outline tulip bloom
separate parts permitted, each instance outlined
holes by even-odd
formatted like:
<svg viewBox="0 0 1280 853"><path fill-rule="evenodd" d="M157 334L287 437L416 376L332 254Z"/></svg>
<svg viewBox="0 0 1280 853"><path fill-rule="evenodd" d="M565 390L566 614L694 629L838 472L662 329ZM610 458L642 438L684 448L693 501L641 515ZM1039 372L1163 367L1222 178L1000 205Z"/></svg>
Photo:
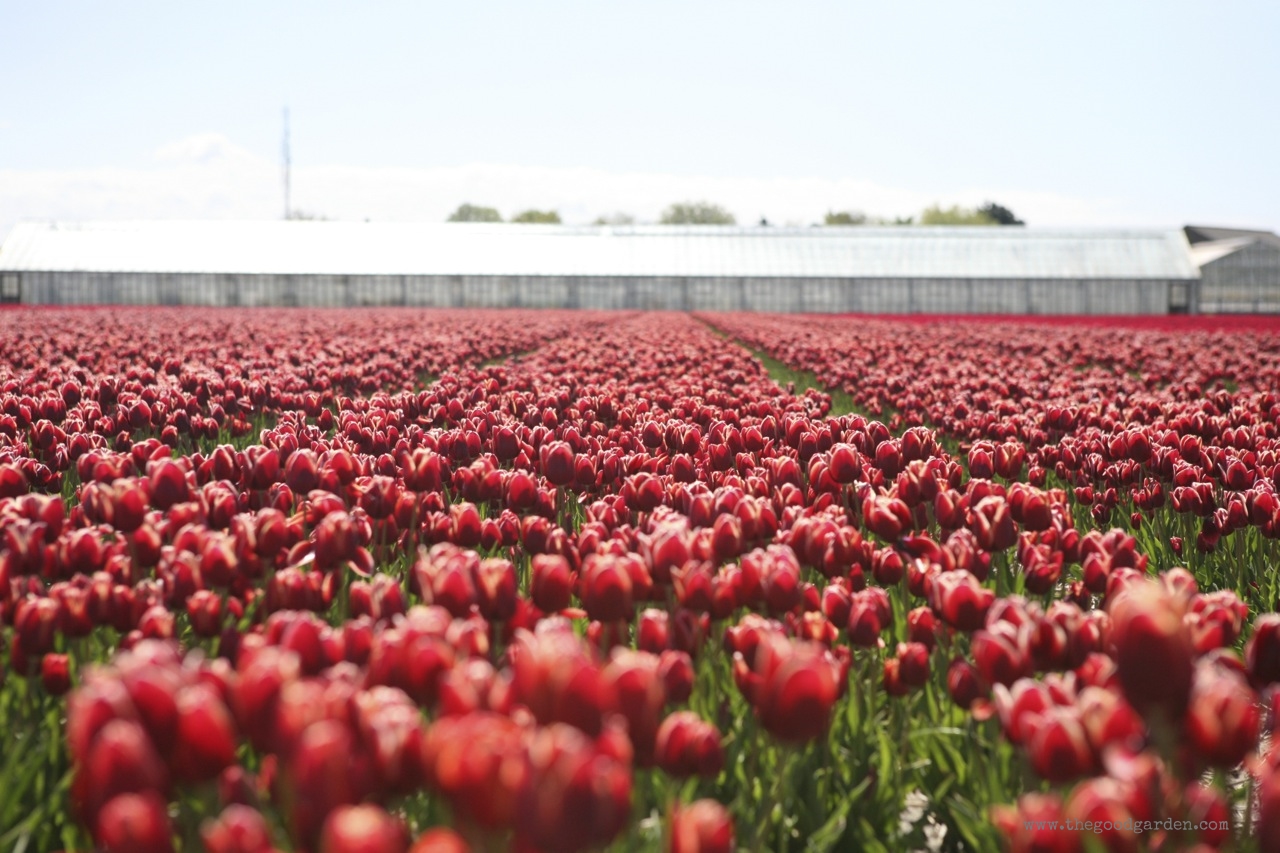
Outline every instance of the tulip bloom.
<svg viewBox="0 0 1280 853"><path fill-rule="evenodd" d="M404 853L408 847L408 834L403 824L375 804L364 804L353 806L343 806L331 812L325 822L321 832L319 849L320 853Z"/></svg>
<svg viewBox="0 0 1280 853"><path fill-rule="evenodd" d="M573 482L575 477L575 455L573 449L564 441L555 441L542 447L540 457L544 476L555 486L560 487L566 486Z"/></svg>
<svg viewBox="0 0 1280 853"><path fill-rule="evenodd" d="M248 806L240 804L231 804L215 819L205 821L201 828L201 840L207 853L272 853L273 849L269 827L261 814Z"/></svg>
<svg viewBox="0 0 1280 853"><path fill-rule="evenodd" d="M631 771L629 766L606 753L576 729L562 725L554 725L532 733L527 749L526 778L517 808L516 831L517 843L541 849L564 851L568 853L608 845L625 827L631 811Z"/></svg>
<svg viewBox="0 0 1280 853"><path fill-rule="evenodd" d="M1185 723L1185 731L1196 753L1209 765L1229 769L1240 763L1257 742L1261 721L1256 694L1249 686L1242 674L1203 661L1197 665Z"/></svg>
<svg viewBox="0 0 1280 853"><path fill-rule="evenodd" d="M974 631L983 626L987 611L994 600L994 592L983 587L973 575L966 571L940 572L933 577L929 592L930 605L934 611L944 622L960 631Z"/></svg>
<svg viewBox="0 0 1280 853"><path fill-rule="evenodd" d="M1186 712L1192 686L1194 650L1183 620L1183 603L1155 581L1141 581L1129 585L1112 600L1108 609L1112 622L1112 639L1116 648L1115 658L1123 692L1132 706L1150 720L1153 715L1176 720Z"/></svg>
<svg viewBox="0 0 1280 853"><path fill-rule="evenodd" d="M153 792L132 794L122 794L108 801L97 815L94 834L103 853L173 853L172 830L164 800Z"/></svg>
<svg viewBox="0 0 1280 853"><path fill-rule="evenodd" d="M740 687L754 706L764 728L784 743L800 744L815 739L826 732L834 703L844 692L848 669L823 646L810 643L798 643L776 634L765 634L755 652L754 665L748 668L740 653L735 655L735 668Z"/></svg>
<svg viewBox="0 0 1280 853"><path fill-rule="evenodd" d="M1245 648L1245 661L1251 680L1259 687L1280 681L1280 613L1266 613L1258 616L1254 621L1253 632Z"/></svg>
<svg viewBox="0 0 1280 853"><path fill-rule="evenodd" d="M68 655L63 654L47 653L41 661L41 681L46 692L53 696L65 695L71 686Z"/></svg>
<svg viewBox="0 0 1280 853"><path fill-rule="evenodd" d="M701 799L686 806L674 805L671 818L670 841L669 853L731 853L735 848L734 827L732 817L724 806L715 800Z"/></svg>
<svg viewBox="0 0 1280 853"><path fill-rule="evenodd" d="M631 618L634 609L631 573L624 559L592 554L584 560L580 578L580 596L583 606L590 618L604 622L612 622Z"/></svg>

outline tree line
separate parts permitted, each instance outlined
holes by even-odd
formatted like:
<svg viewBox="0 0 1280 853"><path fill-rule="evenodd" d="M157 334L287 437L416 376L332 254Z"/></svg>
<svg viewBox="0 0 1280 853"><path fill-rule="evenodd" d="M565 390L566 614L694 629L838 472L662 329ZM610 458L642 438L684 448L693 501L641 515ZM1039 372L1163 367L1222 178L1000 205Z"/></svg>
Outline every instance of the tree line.
<svg viewBox="0 0 1280 853"><path fill-rule="evenodd" d="M916 217L898 217L891 219L871 217L857 210L827 211L821 224L827 226L897 225L973 225L978 226L1025 225L1008 207L989 201L973 209L956 205L945 207L936 204L926 208ZM722 206L706 201L688 201L670 204L661 214L658 224L675 225L736 225L736 217ZM463 203L447 218L449 222L504 222L497 208ZM560 224L562 220L557 210L528 209L518 213L509 220L513 223L536 224ZM618 226L636 224L635 216L618 212L597 217L592 224ZM770 225L765 218L758 223L763 226Z"/></svg>

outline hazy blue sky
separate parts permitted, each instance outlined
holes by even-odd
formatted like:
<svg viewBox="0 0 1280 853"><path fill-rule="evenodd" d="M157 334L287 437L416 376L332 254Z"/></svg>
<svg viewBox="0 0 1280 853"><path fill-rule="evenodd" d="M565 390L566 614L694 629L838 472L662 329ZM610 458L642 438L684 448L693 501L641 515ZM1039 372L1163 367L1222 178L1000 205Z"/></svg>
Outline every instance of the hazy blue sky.
<svg viewBox="0 0 1280 853"><path fill-rule="evenodd" d="M462 201L492 204L508 215L525 206L558 207L570 222L619 209L650 220L670 201L706 196L727 206L743 221L814 222L827 210L853 208L884 216L916 213L924 204L1002 201L1034 224L1162 225L1195 222L1280 227L1280 5L1273 2L938 3L728 2L280 3L0 2L0 80L0 234L22 218L279 216L282 205L279 175L282 105L292 108L295 206L337 218L440 219Z"/></svg>

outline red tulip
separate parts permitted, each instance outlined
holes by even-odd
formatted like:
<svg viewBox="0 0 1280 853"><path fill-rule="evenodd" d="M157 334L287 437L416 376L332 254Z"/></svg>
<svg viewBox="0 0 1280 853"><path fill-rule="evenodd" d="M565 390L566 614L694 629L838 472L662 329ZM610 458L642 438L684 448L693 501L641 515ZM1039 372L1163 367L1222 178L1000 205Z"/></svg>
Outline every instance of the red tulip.
<svg viewBox="0 0 1280 853"><path fill-rule="evenodd" d="M1010 853L1078 853L1083 850L1083 839L1081 833L1061 831L1058 826L1064 816L1061 800L1054 794L1026 794L1019 798L1016 806L1002 806L992 809L992 821L1007 842Z"/></svg>
<svg viewBox="0 0 1280 853"><path fill-rule="evenodd" d="M1030 730L1026 742L1032 767L1038 775L1054 783L1061 783L1089 774L1096 769L1097 760L1076 710L1064 708L1050 708L1041 714L1032 716L1028 724Z"/></svg>
<svg viewBox="0 0 1280 853"><path fill-rule="evenodd" d="M871 587L851 595L848 628L850 642L858 646L869 647L881 644L880 633L889 627L892 615L887 594L880 588Z"/></svg>
<svg viewBox="0 0 1280 853"><path fill-rule="evenodd" d="M971 643L971 652L975 666L986 683L1010 685L1019 679L1030 674L1032 667L1025 646L1025 634L1007 623L998 623L989 629L974 632Z"/></svg>
<svg viewBox="0 0 1280 853"><path fill-rule="evenodd" d="M1091 836L1098 839L1101 849L1121 853L1140 850L1140 834L1134 828L1134 817L1127 806L1128 792L1124 783L1112 778L1104 776L1084 781L1075 787L1066 803L1062 816L1078 825L1088 822L1097 828Z"/></svg>
<svg viewBox="0 0 1280 853"><path fill-rule="evenodd" d="M913 528L914 524L910 510L905 503L896 498L881 496L867 499L863 506L863 521L865 526L883 540L894 541L905 532Z"/></svg>
<svg viewBox="0 0 1280 853"><path fill-rule="evenodd" d="M463 838L451 829L445 828L434 828L427 831L416 840L408 853L470 853L471 848Z"/></svg>
<svg viewBox="0 0 1280 853"><path fill-rule="evenodd" d="M543 446L540 455L543 473L549 482L558 487L566 486L574 482L575 470L575 455L573 450L566 442L556 441Z"/></svg>
<svg viewBox="0 0 1280 853"><path fill-rule="evenodd" d="M978 701L986 698L989 693L989 686L985 683L976 669L971 665L962 659L957 658L948 666L947 681L948 692L954 702L961 708L968 710Z"/></svg>
<svg viewBox="0 0 1280 853"><path fill-rule="evenodd" d="M899 665L898 672L903 684L909 688L921 687L927 682L929 674L929 648L922 643L914 642L898 643L896 658Z"/></svg>
<svg viewBox="0 0 1280 853"><path fill-rule="evenodd" d="M1184 726L1189 740L1199 757L1207 764L1222 768L1230 768L1240 763L1257 742L1261 722L1257 698L1242 674L1202 661L1196 668Z"/></svg>
<svg viewBox="0 0 1280 853"><path fill-rule="evenodd" d="M532 734L528 749L527 781L523 788L517 812L516 831L517 843L569 853L608 844L623 830L629 817L631 805L630 767L601 751L578 730L562 725L553 725Z"/></svg>
<svg viewBox="0 0 1280 853"><path fill-rule="evenodd" d="M841 485L855 482L861 476L862 462L859 452L850 444L837 444L830 450L830 461L828 470L835 481Z"/></svg>
<svg viewBox="0 0 1280 853"><path fill-rule="evenodd" d="M967 459L970 477L977 479L989 480L995 473L993 458L994 447L988 442L978 442L969 450Z"/></svg>
<svg viewBox="0 0 1280 853"><path fill-rule="evenodd" d="M765 634L755 652L754 665L741 676L740 685L755 708L765 729L781 741L802 744L825 733L833 706L845 689L846 668L821 645L794 642L775 634ZM747 669L740 655L735 655L735 668Z"/></svg>
<svg viewBox="0 0 1280 853"><path fill-rule="evenodd" d="M246 805L232 804L225 808L218 818L205 821L201 828L201 840L207 853L273 853L270 831L266 821L258 811Z"/></svg>
<svg viewBox="0 0 1280 853"><path fill-rule="evenodd" d="M584 560L580 577L580 596L584 608L590 618L604 622L631 619L634 610L632 576L630 568L624 558L593 554Z"/></svg>
<svg viewBox="0 0 1280 853"><path fill-rule="evenodd" d="M475 569L476 587L480 612L487 619L500 622L509 620L515 613L518 594L516 573L513 564L508 560L497 558L488 558L481 561Z"/></svg>
<svg viewBox="0 0 1280 853"><path fill-rule="evenodd" d="M1014 545L1017 540L1017 534L1009 504L1003 497L989 496L979 501L970 511L969 526L983 550L994 553L1005 550Z"/></svg>
<svg viewBox="0 0 1280 853"><path fill-rule="evenodd" d="M994 592L981 586L973 575L965 571L941 572L933 578L929 594L930 604L935 613L947 624L961 631L975 631L983 625L987 612L994 599Z"/></svg>
<svg viewBox="0 0 1280 853"><path fill-rule="evenodd" d="M547 612L557 612L570 605L573 579L568 561L563 556L546 554L535 554L531 561L531 598L538 608Z"/></svg>
<svg viewBox="0 0 1280 853"><path fill-rule="evenodd" d="M330 813L321 831L319 850L323 853L404 853L408 848L408 835L404 825L377 805L363 804L352 806L342 806Z"/></svg>
<svg viewBox="0 0 1280 853"><path fill-rule="evenodd" d="M81 806L83 813L91 824L101 808L112 798L119 794L131 793L168 792L168 774L154 747L140 726L134 721L116 719L105 724L91 743L84 761L78 767L73 791Z"/></svg>
<svg viewBox="0 0 1280 853"><path fill-rule="evenodd" d="M724 755L719 732L713 724L704 721L693 712L681 711L672 714L663 720L656 733L655 746L656 764L668 774L678 778L684 778L696 775L711 779L717 777L724 766Z"/></svg>
<svg viewBox="0 0 1280 853"><path fill-rule="evenodd" d="M286 484L296 493L300 495L306 494L319 487L320 483L319 470L319 465L314 453L306 449L300 449L290 455L285 466L284 479Z"/></svg>
<svg viewBox="0 0 1280 853"><path fill-rule="evenodd" d="M610 682L604 679L584 644L564 621L544 620L534 633L518 629L509 649L512 665L513 687L516 700L525 704L541 724L560 722L572 724L593 737L600 733L606 715L616 709L616 694Z"/></svg>
<svg viewBox="0 0 1280 853"><path fill-rule="evenodd" d="M735 848L735 837L732 817L724 806L714 800L702 799L685 806L674 805L671 820L669 853L731 853Z"/></svg>
<svg viewBox="0 0 1280 853"><path fill-rule="evenodd" d="M1280 681L1280 613L1265 613L1259 615L1254 622L1252 635L1245 647L1245 661L1251 680L1259 687Z"/></svg>
<svg viewBox="0 0 1280 853"><path fill-rule="evenodd" d="M169 853L173 852L172 829L164 800L153 792L121 794L109 800L98 813L95 823L95 836L103 853Z"/></svg>
<svg viewBox="0 0 1280 853"><path fill-rule="evenodd" d="M935 614L927 607L917 607L907 613L907 622L908 638L911 642L923 644L930 652L936 647L938 626Z"/></svg>
<svg viewBox="0 0 1280 853"><path fill-rule="evenodd" d="M692 694L695 675L691 656L687 652L678 650L663 650L659 655L659 675L665 687L666 696L668 704L681 704L687 701Z"/></svg>
<svg viewBox="0 0 1280 853"><path fill-rule="evenodd" d="M653 766L654 758L654 743L666 697L665 685L660 674L658 657L650 653L616 648L600 676L612 688L617 706L627 723L627 732L633 747L636 764L641 767Z"/></svg>
<svg viewBox="0 0 1280 853"><path fill-rule="evenodd" d="M68 692L71 686L68 655L62 654L48 653L43 658L41 664L41 681L46 692L53 696L61 696Z"/></svg>
<svg viewBox="0 0 1280 853"><path fill-rule="evenodd" d="M237 740L230 714L221 696L209 685L197 684L182 688L177 695L178 721L177 738L172 763L176 777L184 781L201 782L215 778L222 770L234 763Z"/></svg>
<svg viewBox="0 0 1280 853"><path fill-rule="evenodd" d="M442 793L450 802L456 814L485 828L499 829L512 827L516 814L516 802L528 771L525 762L524 730L507 716L481 711L461 716L441 718L430 727L421 743L421 755L424 773L429 787Z"/></svg>
<svg viewBox="0 0 1280 853"><path fill-rule="evenodd" d="M1145 716L1160 715L1170 719L1178 719L1185 713L1192 685L1194 651L1183 621L1183 603L1154 581L1141 581L1129 585L1110 602L1108 610L1113 624L1112 638L1116 648L1115 658L1123 691L1130 704Z"/></svg>
<svg viewBox="0 0 1280 853"><path fill-rule="evenodd" d="M478 594L475 582L481 559L474 551L465 550L450 543L440 543L429 549L421 546L412 570L414 579L424 603L441 606L457 619L468 615L472 606L478 604Z"/></svg>
<svg viewBox="0 0 1280 853"><path fill-rule="evenodd" d="M193 631L198 636L204 638L219 636L222 629L222 602L216 593L209 590L197 590L187 600L186 607Z"/></svg>

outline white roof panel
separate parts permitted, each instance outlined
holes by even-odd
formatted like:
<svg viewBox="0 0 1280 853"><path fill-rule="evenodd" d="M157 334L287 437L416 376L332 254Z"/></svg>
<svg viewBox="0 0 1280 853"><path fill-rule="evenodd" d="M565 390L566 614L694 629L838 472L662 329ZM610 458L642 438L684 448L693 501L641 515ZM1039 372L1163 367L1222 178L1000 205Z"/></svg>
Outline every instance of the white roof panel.
<svg viewBox="0 0 1280 853"><path fill-rule="evenodd" d="M1234 253L1254 244L1263 242L1255 237L1245 236L1197 243L1190 246L1190 257L1196 267L1200 267Z"/></svg>
<svg viewBox="0 0 1280 853"><path fill-rule="evenodd" d="M283 221L24 223L14 227L0 251L0 270L193 273L235 273L373 275L696 276L882 278L1190 279L1197 277L1181 230L1067 230L1015 227L821 227L807 228L688 226L577 227L545 225Z"/></svg>

